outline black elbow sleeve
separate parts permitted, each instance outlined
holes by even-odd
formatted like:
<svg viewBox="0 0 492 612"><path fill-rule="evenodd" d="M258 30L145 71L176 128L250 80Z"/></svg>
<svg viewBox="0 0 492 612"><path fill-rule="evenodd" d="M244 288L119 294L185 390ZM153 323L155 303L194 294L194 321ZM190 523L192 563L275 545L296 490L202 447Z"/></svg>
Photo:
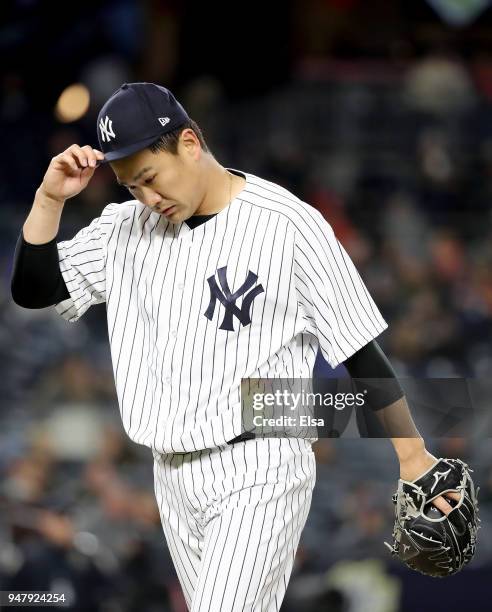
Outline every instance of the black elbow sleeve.
<svg viewBox="0 0 492 612"><path fill-rule="evenodd" d="M21 231L16 244L11 281L11 292L14 302L22 307L36 309L51 306L70 297L69 293L60 270L56 237L48 243L37 245L31 244L25 241L22 230Z"/></svg>
<svg viewBox="0 0 492 612"><path fill-rule="evenodd" d="M396 374L391 364L377 342L373 340L345 361L344 364L350 375L355 381L357 386L363 387L366 392L366 404L373 410L379 410L388 406L400 399L404 396L404 392L396 376Z"/></svg>

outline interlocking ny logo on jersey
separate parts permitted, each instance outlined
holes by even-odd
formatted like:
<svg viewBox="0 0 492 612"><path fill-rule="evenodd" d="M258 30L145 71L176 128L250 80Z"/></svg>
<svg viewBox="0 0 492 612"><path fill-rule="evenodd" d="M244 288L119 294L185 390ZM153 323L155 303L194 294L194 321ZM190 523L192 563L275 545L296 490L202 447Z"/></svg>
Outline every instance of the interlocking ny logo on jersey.
<svg viewBox="0 0 492 612"><path fill-rule="evenodd" d="M209 320L212 320L215 310L216 303L218 299L225 309L224 317L219 329L234 331L233 316L236 316L243 326L251 324L250 310L253 300L264 291L262 284L258 285L248 293L247 293L258 279L257 275L250 271L244 283L233 293L230 291L227 279L227 265L217 270L220 285L220 289L213 274L207 280L210 290L210 302L204 314ZM236 304L236 300L243 295L243 299L241 309Z"/></svg>
<svg viewBox="0 0 492 612"><path fill-rule="evenodd" d="M101 133L101 137L104 142L109 142L111 139L116 137L112 127L112 122L107 115L104 119L100 118L99 126Z"/></svg>

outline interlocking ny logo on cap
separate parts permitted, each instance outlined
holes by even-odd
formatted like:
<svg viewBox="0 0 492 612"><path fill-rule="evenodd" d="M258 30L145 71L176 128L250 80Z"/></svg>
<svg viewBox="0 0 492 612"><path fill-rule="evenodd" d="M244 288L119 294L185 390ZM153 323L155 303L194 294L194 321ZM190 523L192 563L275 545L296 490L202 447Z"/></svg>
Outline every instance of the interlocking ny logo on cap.
<svg viewBox="0 0 492 612"><path fill-rule="evenodd" d="M112 121L106 114L105 118L100 120L99 126L101 133L101 137L103 142L109 142L111 139L116 137L112 127Z"/></svg>

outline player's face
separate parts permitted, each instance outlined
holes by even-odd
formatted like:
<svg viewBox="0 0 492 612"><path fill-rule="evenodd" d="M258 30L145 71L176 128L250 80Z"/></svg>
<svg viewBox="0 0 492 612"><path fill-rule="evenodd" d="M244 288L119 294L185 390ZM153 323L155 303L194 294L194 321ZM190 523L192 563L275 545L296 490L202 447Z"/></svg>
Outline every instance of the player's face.
<svg viewBox="0 0 492 612"><path fill-rule="evenodd" d="M148 148L126 158L111 163L118 182L129 190L133 197L156 212L163 215L173 223L178 223L187 219L194 214L203 198L205 185L199 163L202 151L198 141L192 130L186 130L182 133L178 146L178 150L176 155L165 152L152 153Z"/></svg>

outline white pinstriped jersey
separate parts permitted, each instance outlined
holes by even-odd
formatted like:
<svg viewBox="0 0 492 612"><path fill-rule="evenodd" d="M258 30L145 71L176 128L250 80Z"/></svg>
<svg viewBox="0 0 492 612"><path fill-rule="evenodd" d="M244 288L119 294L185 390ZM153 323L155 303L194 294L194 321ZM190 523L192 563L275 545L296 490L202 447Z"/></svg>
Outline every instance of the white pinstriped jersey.
<svg viewBox="0 0 492 612"><path fill-rule="evenodd" d="M241 433L241 406L240 387L242 378L311 378L318 345L330 365L336 366L381 333L387 326L353 264L321 213L282 187L251 174L231 170L246 177L246 186L226 208L209 220L192 229L185 222L173 224L136 200L107 205L100 216L69 240L58 243L60 268L71 297L56 305L56 311L71 323L79 319L91 305L106 302L108 330L117 395L124 428L131 439L163 453L185 452L222 445Z"/></svg>

